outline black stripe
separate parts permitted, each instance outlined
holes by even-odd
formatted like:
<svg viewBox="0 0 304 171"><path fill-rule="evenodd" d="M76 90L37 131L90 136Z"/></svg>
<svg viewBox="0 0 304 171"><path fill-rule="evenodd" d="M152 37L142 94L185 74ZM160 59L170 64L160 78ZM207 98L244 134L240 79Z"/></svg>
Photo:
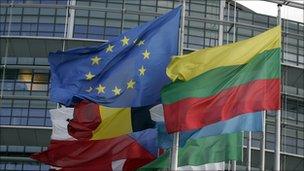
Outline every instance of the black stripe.
<svg viewBox="0 0 304 171"><path fill-rule="evenodd" d="M133 132L140 131L146 129L155 127L155 123L151 118L151 116L149 110L152 107L150 106L147 106L143 107L131 108L131 116L132 128Z"/></svg>

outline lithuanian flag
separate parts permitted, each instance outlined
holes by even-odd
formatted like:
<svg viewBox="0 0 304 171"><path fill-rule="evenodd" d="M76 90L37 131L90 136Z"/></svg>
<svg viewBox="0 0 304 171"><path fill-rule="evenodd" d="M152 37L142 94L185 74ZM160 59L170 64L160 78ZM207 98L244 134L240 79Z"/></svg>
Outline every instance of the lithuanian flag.
<svg viewBox="0 0 304 171"><path fill-rule="evenodd" d="M237 116L264 110L280 110L280 64L281 42L281 28L278 26L252 38L226 45L212 48L204 49L186 55L174 57L167 68L167 74L174 82L163 88L161 96L164 107L164 114L167 129L169 133L200 128L216 122L227 120Z"/></svg>

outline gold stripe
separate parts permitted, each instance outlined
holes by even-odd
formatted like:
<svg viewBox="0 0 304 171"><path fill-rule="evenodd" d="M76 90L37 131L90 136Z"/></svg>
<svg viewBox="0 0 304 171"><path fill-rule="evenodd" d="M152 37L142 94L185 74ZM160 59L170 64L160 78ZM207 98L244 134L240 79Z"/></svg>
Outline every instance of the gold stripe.
<svg viewBox="0 0 304 171"><path fill-rule="evenodd" d="M112 138L127 134L132 132L131 113L131 108L110 108L103 106L99 106L99 111L101 118L101 123L98 127L98 128L93 131L93 135L91 139L92 140L98 140L103 139Z"/></svg>
<svg viewBox="0 0 304 171"><path fill-rule="evenodd" d="M171 62L167 68L166 72L170 79L174 81L178 79L181 80L186 81L212 69L224 66L239 65L247 63L250 59L264 51L272 49L281 47L281 27L277 26L257 36L251 38L227 45L204 49L185 55L176 57L171 60Z"/></svg>

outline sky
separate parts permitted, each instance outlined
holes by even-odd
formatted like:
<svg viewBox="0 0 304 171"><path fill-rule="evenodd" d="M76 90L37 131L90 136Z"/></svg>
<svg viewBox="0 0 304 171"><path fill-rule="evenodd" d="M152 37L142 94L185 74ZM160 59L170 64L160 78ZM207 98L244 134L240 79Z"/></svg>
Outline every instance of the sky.
<svg viewBox="0 0 304 171"><path fill-rule="evenodd" d="M257 13L273 16L277 16L277 4L269 2L258 0L237 0L237 4L238 3L256 12ZM304 17L303 19L304 14L304 10L287 6L283 5L281 9L281 14L282 18L286 18L287 19L304 23ZM304 6L304 0L291 0L298 3L302 3Z"/></svg>

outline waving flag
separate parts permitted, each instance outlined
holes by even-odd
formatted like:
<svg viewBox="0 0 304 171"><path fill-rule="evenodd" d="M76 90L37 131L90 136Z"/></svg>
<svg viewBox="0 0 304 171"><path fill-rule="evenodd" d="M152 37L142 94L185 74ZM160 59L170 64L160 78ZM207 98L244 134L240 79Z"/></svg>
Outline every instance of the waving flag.
<svg viewBox="0 0 304 171"><path fill-rule="evenodd" d="M225 134L217 136L206 137L198 139L194 139L187 142L184 147L180 148L179 147L178 163L178 167L182 167L179 169L190 169L191 166L196 167L202 171L204 168L203 164L211 164L211 162L214 167L214 164L219 162L233 160L241 161L243 153L242 152L243 148L242 139L242 133L234 133L232 134ZM168 169L170 166L170 151L168 151L161 156L147 165L142 168L144 169ZM219 163L215 165L220 165Z"/></svg>
<svg viewBox="0 0 304 171"><path fill-rule="evenodd" d="M179 146L182 147L185 145L188 140L198 139L203 137L214 136L223 134L227 134L240 132L247 131L257 132L263 130L263 112L257 112L253 113L249 113L245 115L241 115L227 120L214 123L209 125L205 127L194 130L188 131L183 131L179 133ZM168 133L165 127L162 104L160 104L150 109L151 115L152 120L156 122L156 126L158 134L158 143L160 147L164 149L171 148L173 140L173 135Z"/></svg>
<svg viewBox="0 0 304 171"><path fill-rule="evenodd" d="M155 122L151 120L150 112L149 110L151 106L122 108L111 108L99 105L98 104L86 101L83 101L75 105L74 115L73 119L69 120L68 129L70 135L77 139L86 140L97 140L117 137L123 135L128 134L134 132L141 131L145 129L152 128L155 126Z"/></svg>
<svg viewBox="0 0 304 171"><path fill-rule="evenodd" d="M180 135L179 144L182 148L187 142L187 141L195 139L199 139L203 137L213 136L226 134L239 132L246 131L251 131L253 132L262 131L263 126L262 123L263 116L262 118L262 112L257 112L257 113L242 115L233 118L225 121L221 121L213 124L208 125L208 126L191 131L186 131L180 132ZM158 137L158 142L160 147L165 149L168 148L172 148L173 136L172 134L168 134L165 128L165 124L161 122L162 123L157 123Z"/></svg>
<svg viewBox="0 0 304 171"><path fill-rule="evenodd" d="M65 108L60 109L56 109L50 110L51 117L53 125L53 130L50 144L47 150L42 152L33 154L31 157L41 162L67 170L112 170L116 169L123 170L133 170L146 164L156 158L157 150L157 144L156 129L146 129L146 130L114 138L103 140L78 140L72 137L68 134L67 127L68 122L67 119L71 119L73 115L73 109Z"/></svg>
<svg viewBox="0 0 304 171"><path fill-rule="evenodd" d="M178 49L178 35L181 7L177 7L166 14L152 21L130 30L104 44L99 46L74 49L63 52L61 51L49 54L49 61L51 69L51 88L50 92L51 100L68 106L72 106L77 102L83 99L88 100L111 107L134 107L145 106L158 103L160 102L160 92L162 87L170 82L169 78L165 75L165 69L173 55L177 55Z"/></svg>
<svg viewBox="0 0 304 171"><path fill-rule="evenodd" d="M166 126L169 133L180 131L191 130L201 128L216 122L227 120L236 116L252 113L265 110L280 110L280 64L281 42L281 28L278 26L252 38L235 43L217 47L200 50L186 55L173 58L167 69L167 73L170 78L177 81L165 87L162 91L162 101L164 105L164 110Z"/></svg>

